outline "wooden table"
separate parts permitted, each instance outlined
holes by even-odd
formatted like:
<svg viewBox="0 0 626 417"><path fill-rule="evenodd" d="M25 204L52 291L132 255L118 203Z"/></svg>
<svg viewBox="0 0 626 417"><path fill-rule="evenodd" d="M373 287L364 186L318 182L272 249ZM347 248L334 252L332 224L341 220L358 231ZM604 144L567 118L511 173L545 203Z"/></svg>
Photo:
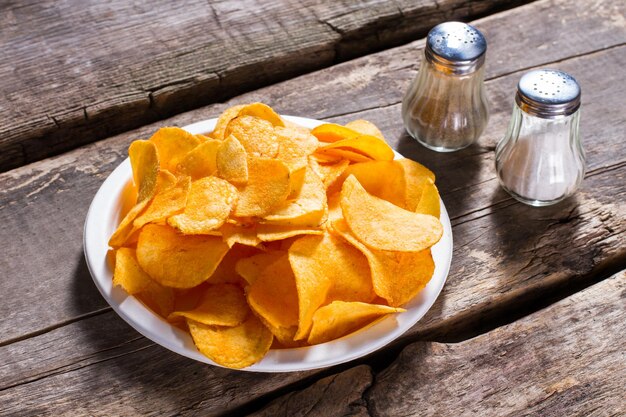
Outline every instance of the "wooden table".
<svg viewBox="0 0 626 417"><path fill-rule="evenodd" d="M626 3L616 0L573 2L567 0L511 1L478 1L444 0L301 3L285 0L259 6L254 2L122 2L44 1L0 3L0 240L3 249L0 256L0 415L343 415L376 416L419 415L626 415L626 140L626 87ZM323 370L281 374L239 372L205 365L174 354L138 334L113 312L93 285L82 254L82 227L90 201L105 178L126 156L127 144L165 125L182 125L213 117L232 104L265 101L281 113L339 122L362 118L376 122L395 150L432 168L453 224L454 250L451 271L444 290L430 312L404 336L378 352L356 361ZM536 67L554 67L572 73L583 87L581 132L587 153L587 175L577 195L555 206L538 209L519 204L499 188L494 169L494 147L506 129L511 112L515 85L523 72ZM491 106L491 121L478 143L458 153L440 154L427 150L405 135L399 113L402 95L419 68L425 33L436 23L453 19L471 21L488 37L486 89Z"/></svg>

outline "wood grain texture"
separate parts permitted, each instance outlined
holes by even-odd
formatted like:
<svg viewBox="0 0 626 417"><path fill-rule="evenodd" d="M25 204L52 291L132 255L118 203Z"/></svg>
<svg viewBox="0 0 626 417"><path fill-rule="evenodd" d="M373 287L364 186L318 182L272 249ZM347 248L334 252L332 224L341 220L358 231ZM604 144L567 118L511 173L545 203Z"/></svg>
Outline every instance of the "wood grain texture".
<svg viewBox="0 0 626 417"><path fill-rule="evenodd" d="M518 416L523 415L560 416L596 416L623 415L626 411L623 382L626 378L626 362L623 355L626 342L626 273L623 272L514 323L459 344L447 344L420 342L409 345L389 367L376 374L372 383L371 368L362 365L320 380L303 390L292 392L276 399L254 415L272 415L281 416L306 415L307 410L316 410L312 415L415 416L448 415L453 416ZM354 414L343 405L347 401L366 406ZM345 401L329 401L340 395Z"/></svg>
<svg viewBox="0 0 626 417"><path fill-rule="evenodd" d="M127 2L118 0L102 4L96 1L65 0L61 1L9 1L0 3L0 63L0 84L2 88L0 105L0 172L205 104L213 103L251 89L330 65L336 62L415 39L437 22L452 19L468 19L487 12L520 4L523 0L450 0L395 3L378 0L317 2L305 5L293 0L266 2L242 1L234 2L194 0L181 4L164 0Z"/></svg>
<svg viewBox="0 0 626 417"><path fill-rule="evenodd" d="M103 180L125 156L128 144L134 139L147 137L160 126L171 124L182 125L215 116L228 105L222 104L208 107L83 148L70 153L0 175L0 240L7 248L0 258L4 279L3 288L6 295L0 304L0 313L9 319L0 323L0 343L41 330L105 307L105 302L91 283L82 254L82 226L90 201ZM491 69L494 79L486 84L493 113L487 130L477 145L463 151L445 156L425 150L405 135L401 124L398 101L414 74L414 61L406 64L408 55L418 55L419 43L362 58L245 95L230 103L260 100L270 103L283 113L322 118L348 113L332 120L344 121L361 117L374 121L382 128L391 144L403 154L427 165L437 174L438 184L451 216L459 223L462 216L478 217L490 214L495 203L510 204L506 195L499 190L493 169L492 150L508 123L517 73L506 76ZM591 171L623 162L626 150L619 132L626 127L621 111L623 93L613 87L625 64L623 48L607 49L592 55L563 61L558 66L575 74L583 86L583 113L582 130ZM525 23L549 4L552 11L560 6L563 18L579 11L567 2L543 1L519 8L517 13L504 12L502 19ZM466 263L476 261L477 252L461 252L455 259L453 274ZM472 242L481 227L467 231L454 231L456 242ZM494 227L483 232L481 251L488 254L502 249L495 245L487 246ZM581 55L596 47L604 50L607 43L594 40L591 45L575 40ZM478 26L487 31L493 26L502 27L496 16L478 22ZM571 210L570 206L560 205L550 214L556 218L565 217ZM589 27L596 34L596 15L585 15L592 21L580 20L579 27ZM510 45L494 42L490 48L495 56L510 49ZM587 267L580 270L582 276L605 258L590 259L587 254ZM526 38L525 48L531 49L543 44L543 39ZM620 203L619 192L609 191L615 214ZM525 67L537 64L535 57L528 53L528 61L520 61L519 66ZM546 212L519 208L527 216L542 216ZM532 227L539 240L542 222L537 220ZM562 61L560 43L550 50ZM617 78L596 76L598 67ZM618 219L614 214L606 228L623 229L612 225ZM52 301L44 308L37 303L42 297ZM611 8L614 1L605 1L605 8ZM450 312L458 312L455 305L450 305ZM490 268L497 269L499 264L490 263Z"/></svg>

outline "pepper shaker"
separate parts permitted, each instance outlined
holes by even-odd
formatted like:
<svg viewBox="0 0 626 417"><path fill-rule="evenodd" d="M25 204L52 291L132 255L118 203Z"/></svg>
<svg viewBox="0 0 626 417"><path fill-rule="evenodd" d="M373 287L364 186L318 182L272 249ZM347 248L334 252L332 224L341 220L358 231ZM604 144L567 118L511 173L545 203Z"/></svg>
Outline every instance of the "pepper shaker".
<svg viewBox="0 0 626 417"><path fill-rule="evenodd" d="M487 46L486 41L482 33L472 26L459 22L446 22L436 26L429 32L421 66L417 76L405 94L402 105L403 122L407 132L421 144L435 151L446 152L462 149L476 141L486 126L488 119L488 109L484 91L484 65Z"/></svg>
<svg viewBox="0 0 626 417"><path fill-rule="evenodd" d="M529 71L522 76L518 84L512 116L507 133L496 147L496 169L502 187L517 200L533 206L544 206L554 204L573 194L580 184L585 174L585 157L579 135L579 128L581 93L580 86L572 76L562 71L546 69Z"/></svg>

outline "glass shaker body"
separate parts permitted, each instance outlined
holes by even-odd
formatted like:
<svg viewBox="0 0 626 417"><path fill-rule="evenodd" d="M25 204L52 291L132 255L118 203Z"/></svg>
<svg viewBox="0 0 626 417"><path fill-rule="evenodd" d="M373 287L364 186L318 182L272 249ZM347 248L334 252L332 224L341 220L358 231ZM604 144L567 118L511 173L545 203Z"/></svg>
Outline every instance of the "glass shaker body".
<svg viewBox="0 0 626 417"><path fill-rule="evenodd" d="M561 109L550 114L550 104L545 104L531 108L519 97L525 93L518 87L518 94L507 133L496 147L496 169L501 186L515 198L523 203L535 206L545 206L557 203L573 194L579 186L585 174L585 157L579 135L580 103L580 89L574 100L579 104L573 104L566 108L566 103L560 103ZM563 81L571 82L566 73L552 71L551 76L545 76L537 81L535 88L543 94L556 86L567 89ZM541 83L556 77L559 79L547 86ZM555 98L564 91L555 89Z"/></svg>
<svg viewBox="0 0 626 417"><path fill-rule="evenodd" d="M435 27L429 32L421 66L415 79L405 94L402 105L402 114L405 128L410 135L426 147L441 152L455 151L466 147L475 142L483 131L488 121L488 108L484 88L484 67L486 48L486 40L478 30L469 25L458 22L446 22Z"/></svg>

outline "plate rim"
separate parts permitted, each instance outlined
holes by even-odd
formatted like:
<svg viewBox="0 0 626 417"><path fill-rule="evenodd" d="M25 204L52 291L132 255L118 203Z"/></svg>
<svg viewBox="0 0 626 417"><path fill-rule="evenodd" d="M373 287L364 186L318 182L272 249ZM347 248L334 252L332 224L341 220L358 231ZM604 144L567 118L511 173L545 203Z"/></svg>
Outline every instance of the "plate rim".
<svg viewBox="0 0 626 417"><path fill-rule="evenodd" d="M240 371L275 373L304 371L323 368L348 362L377 351L404 334L424 317L439 297L448 277L453 253L453 240L450 220L442 199L440 197L441 213L440 218L444 231L442 238L432 249L442 253L436 258L433 277L422 291L407 304L407 312L386 316L355 332L333 341L307 347L272 350L260 361ZM133 296L129 296L122 289L112 286L112 269L108 255L108 236L102 234L106 226L99 215L103 211L111 217L110 210L104 211L116 201L118 207L121 194L133 176L128 157L111 172L100 186L89 206L83 229L83 246L86 263L93 281L101 294L117 315L143 336L169 350L194 360L224 368L200 353L196 348L188 333L168 323ZM193 134L210 132L214 128L217 118L210 118L181 127ZM319 120L295 116L280 115L287 120L311 128L326 122ZM92 241L93 236L105 237L104 246L106 250L103 258L101 240L97 252ZM417 312L410 311L428 291L429 297L418 308ZM112 199L110 192L116 189L119 193ZM119 206L115 218L119 224L120 211ZM132 315L141 313L142 322ZM368 332L379 337L367 338ZM335 356L327 356L338 351L343 353ZM397 157L405 157L394 150Z"/></svg>

